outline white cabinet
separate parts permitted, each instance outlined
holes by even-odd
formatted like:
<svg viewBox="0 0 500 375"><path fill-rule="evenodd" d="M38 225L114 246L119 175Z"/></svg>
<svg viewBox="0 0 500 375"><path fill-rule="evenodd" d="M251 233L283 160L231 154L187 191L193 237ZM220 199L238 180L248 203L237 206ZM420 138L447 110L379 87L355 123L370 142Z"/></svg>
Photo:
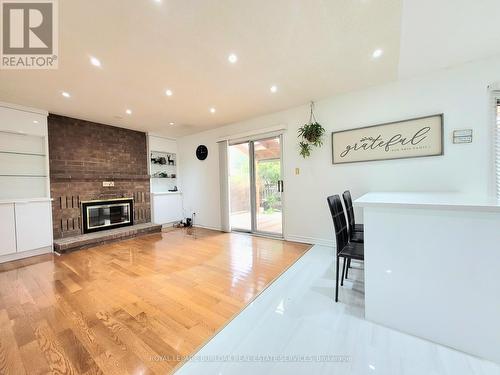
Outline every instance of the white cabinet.
<svg viewBox="0 0 500 375"><path fill-rule="evenodd" d="M156 224L166 224L182 220L183 217L182 212L182 198L181 194L177 192L178 193L152 193L152 198L153 222Z"/></svg>
<svg viewBox="0 0 500 375"><path fill-rule="evenodd" d="M53 245L52 244L51 206L49 202L16 202L15 205L16 230L17 246L17 252L33 250Z"/></svg>
<svg viewBox="0 0 500 375"><path fill-rule="evenodd" d="M14 208L14 203L8 203L6 204L0 204L0 256L5 254L16 253L15 217Z"/></svg>
<svg viewBox="0 0 500 375"><path fill-rule="evenodd" d="M0 263L50 252L52 251L52 232L51 201L47 198L29 200L0 201Z"/></svg>

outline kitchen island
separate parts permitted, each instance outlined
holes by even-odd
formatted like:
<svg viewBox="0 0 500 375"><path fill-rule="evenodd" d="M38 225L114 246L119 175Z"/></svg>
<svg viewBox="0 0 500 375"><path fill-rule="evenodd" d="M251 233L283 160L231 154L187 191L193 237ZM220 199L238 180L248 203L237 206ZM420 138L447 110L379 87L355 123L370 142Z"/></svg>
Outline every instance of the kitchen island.
<svg viewBox="0 0 500 375"><path fill-rule="evenodd" d="M363 208L365 235L365 316L368 320L487 359L500 363L500 203L495 199L483 199L452 193L368 193L356 200L354 206Z"/></svg>

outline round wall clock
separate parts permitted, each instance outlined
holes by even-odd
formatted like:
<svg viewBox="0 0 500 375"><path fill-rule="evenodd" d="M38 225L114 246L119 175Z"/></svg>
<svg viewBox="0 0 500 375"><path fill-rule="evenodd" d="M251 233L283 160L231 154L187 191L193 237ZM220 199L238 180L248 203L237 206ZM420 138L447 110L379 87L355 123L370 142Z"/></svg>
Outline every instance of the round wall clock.
<svg viewBox="0 0 500 375"><path fill-rule="evenodd" d="M204 145L199 145L196 150L196 155L199 160L204 160L207 158L208 154L208 148Z"/></svg>

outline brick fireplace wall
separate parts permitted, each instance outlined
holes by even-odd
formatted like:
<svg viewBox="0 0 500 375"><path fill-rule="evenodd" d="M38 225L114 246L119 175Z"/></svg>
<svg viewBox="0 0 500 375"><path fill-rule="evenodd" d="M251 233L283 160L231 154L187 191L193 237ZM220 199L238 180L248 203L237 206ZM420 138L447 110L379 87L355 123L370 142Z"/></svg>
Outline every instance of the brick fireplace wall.
<svg viewBox="0 0 500 375"><path fill-rule="evenodd" d="M134 198L134 223L143 223L151 221L150 202L150 183L147 164L147 142L146 133L91 122L57 115L50 114L48 118L48 127L51 195L53 199L53 225L54 239L82 234L80 205L82 201L128 197ZM103 187L103 182L114 182L114 187Z"/></svg>

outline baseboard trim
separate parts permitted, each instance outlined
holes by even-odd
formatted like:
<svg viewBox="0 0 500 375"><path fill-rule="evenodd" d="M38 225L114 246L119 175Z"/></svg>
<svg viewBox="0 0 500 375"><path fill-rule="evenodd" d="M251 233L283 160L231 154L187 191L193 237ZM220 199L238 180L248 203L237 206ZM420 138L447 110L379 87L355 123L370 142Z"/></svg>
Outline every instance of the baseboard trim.
<svg viewBox="0 0 500 375"><path fill-rule="evenodd" d="M206 226L206 225L195 224L194 227L206 229L211 230L223 232L221 228L219 227Z"/></svg>
<svg viewBox="0 0 500 375"><path fill-rule="evenodd" d="M319 238L302 236L292 235L287 235L286 237L285 235L285 240L290 241L304 243L318 245L329 247L334 247L334 242L333 240L323 239Z"/></svg>
<svg viewBox="0 0 500 375"><path fill-rule="evenodd" d="M46 246L48 247L43 247L38 249L27 251L13 253L0 256L0 263L8 262L26 258L30 257L44 254L51 253L53 250L52 246Z"/></svg>
<svg viewBox="0 0 500 375"><path fill-rule="evenodd" d="M325 239L312 237L293 235L287 235L282 239L289 241L309 244L318 245L329 247L334 247L334 240ZM195 227L206 229L223 232L221 228L210 226L196 224ZM251 232L247 234L252 234Z"/></svg>

